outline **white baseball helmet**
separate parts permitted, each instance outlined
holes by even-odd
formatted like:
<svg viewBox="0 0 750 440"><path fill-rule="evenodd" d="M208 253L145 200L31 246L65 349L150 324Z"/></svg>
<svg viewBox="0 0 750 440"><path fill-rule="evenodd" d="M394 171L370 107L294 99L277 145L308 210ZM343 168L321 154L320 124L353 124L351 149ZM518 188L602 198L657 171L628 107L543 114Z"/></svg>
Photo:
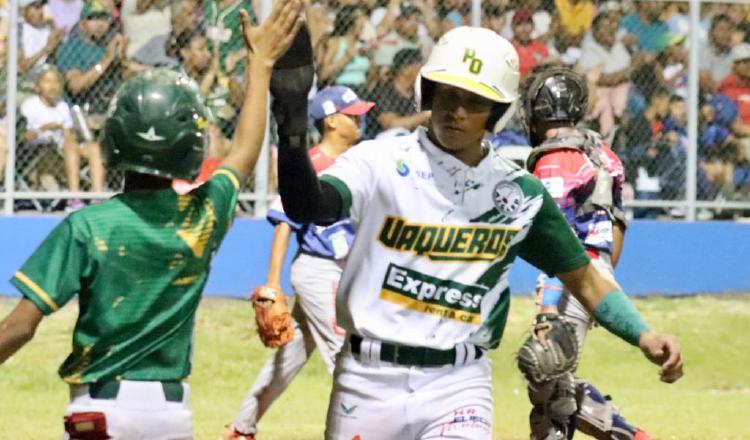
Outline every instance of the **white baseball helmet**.
<svg viewBox="0 0 750 440"><path fill-rule="evenodd" d="M419 110L430 110L432 101L432 82L442 83L466 90L503 105L496 107L488 121L488 131L495 133L501 131L514 112L517 99L520 76L518 54L510 42L491 30L485 28L462 26L451 30L441 37L417 77L415 87L415 96Z"/></svg>

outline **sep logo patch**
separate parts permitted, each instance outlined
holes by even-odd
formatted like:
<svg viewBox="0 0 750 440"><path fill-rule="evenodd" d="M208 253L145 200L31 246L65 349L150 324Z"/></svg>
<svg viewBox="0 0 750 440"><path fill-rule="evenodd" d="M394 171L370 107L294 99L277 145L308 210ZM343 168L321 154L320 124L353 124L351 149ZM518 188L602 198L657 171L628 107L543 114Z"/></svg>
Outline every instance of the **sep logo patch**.
<svg viewBox="0 0 750 440"><path fill-rule="evenodd" d="M494 205L498 211L510 217L516 216L520 211L523 205L524 195L519 185L514 182L504 181L500 181L495 187L492 194Z"/></svg>
<svg viewBox="0 0 750 440"><path fill-rule="evenodd" d="M410 170L403 159L398 159L396 163L396 169L398 174L403 177L407 176L409 174Z"/></svg>

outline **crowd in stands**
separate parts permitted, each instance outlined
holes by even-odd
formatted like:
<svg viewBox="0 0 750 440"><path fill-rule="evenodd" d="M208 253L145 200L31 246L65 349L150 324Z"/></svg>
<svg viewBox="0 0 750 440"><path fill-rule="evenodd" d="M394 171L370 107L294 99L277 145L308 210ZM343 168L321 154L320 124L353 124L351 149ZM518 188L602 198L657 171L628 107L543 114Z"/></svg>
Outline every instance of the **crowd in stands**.
<svg viewBox="0 0 750 440"><path fill-rule="evenodd" d="M156 66L180 69L197 81L215 117L211 129L211 156L221 157L234 128L245 82L243 74L246 55L241 38L239 11L245 8L254 19L260 5L258 0L20 0L19 53L19 117L26 119L19 148L31 148L42 141L55 144L64 159L65 180L69 189L76 190L82 158L87 162L91 188L98 191L105 185L97 137L111 96L124 79L145 68ZM510 40L518 52L522 77L540 65L561 64L579 70L588 80L592 97L586 124L599 131L624 160L633 197L640 199L680 200L685 197L687 128L689 13L687 1L482 0L481 23ZM377 105L362 122L365 138L400 135L424 123L430 114L417 111L413 88L418 71L439 37L451 28L471 23L471 0L306 0L306 15L314 46L317 65L317 88L344 84ZM693 30L699 41L700 98L698 194L700 200L750 200L750 3L702 3L700 29ZM492 140L497 147L527 142L518 118ZM8 0L0 0L0 86L4 87ZM72 108L83 113L83 123L93 136L83 137L81 123L70 117ZM656 216L657 210L643 209L638 216ZM0 166L4 146L0 142Z"/></svg>

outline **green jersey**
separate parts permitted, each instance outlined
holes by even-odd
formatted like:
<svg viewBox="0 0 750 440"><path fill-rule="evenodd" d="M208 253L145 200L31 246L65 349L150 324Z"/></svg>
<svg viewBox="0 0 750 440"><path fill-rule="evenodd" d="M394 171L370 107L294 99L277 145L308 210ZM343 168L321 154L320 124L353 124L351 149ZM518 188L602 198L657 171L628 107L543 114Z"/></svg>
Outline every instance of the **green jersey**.
<svg viewBox="0 0 750 440"><path fill-rule="evenodd" d="M209 273L210 263L233 219L240 181L234 170L224 167L218 169L208 182L186 195L178 195L171 189L131 192L118 195L107 201L73 213L57 226L10 281L46 315L58 310L78 293L80 311L74 331L72 352L59 369L60 376L68 383L90 383L102 379L156 380L180 380L189 374L194 316Z"/></svg>

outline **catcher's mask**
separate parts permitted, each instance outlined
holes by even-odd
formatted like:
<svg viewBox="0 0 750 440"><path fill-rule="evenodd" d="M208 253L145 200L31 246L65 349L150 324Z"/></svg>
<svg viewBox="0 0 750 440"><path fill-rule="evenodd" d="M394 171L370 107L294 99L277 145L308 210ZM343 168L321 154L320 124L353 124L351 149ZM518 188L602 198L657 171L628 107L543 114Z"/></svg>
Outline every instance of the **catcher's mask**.
<svg viewBox="0 0 750 440"><path fill-rule="evenodd" d="M523 110L525 129L533 147L544 141L544 133L536 133L538 124L547 122L566 123L574 127L586 114L588 101L588 89L586 81L583 77L569 68L559 67L545 67L540 70L531 74L524 82L522 112Z"/></svg>

